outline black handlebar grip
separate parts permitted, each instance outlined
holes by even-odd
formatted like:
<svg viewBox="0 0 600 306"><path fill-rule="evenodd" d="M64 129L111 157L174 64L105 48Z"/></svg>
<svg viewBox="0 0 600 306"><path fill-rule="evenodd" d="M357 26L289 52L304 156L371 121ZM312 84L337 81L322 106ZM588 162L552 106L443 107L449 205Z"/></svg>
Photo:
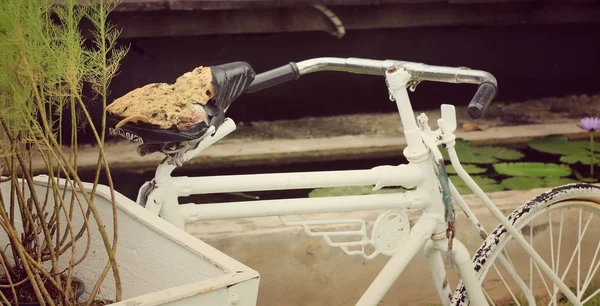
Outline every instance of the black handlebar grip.
<svg viewBox="0 0 600 306"><path fill-rule="evenodd" d="M480 84L476 93L467 108L467 112L468 116L472 119L480 119L493 99L497 96L497 88L494 84L487 82Z"/></svg>
<svg viewBox="0 0 600 306"><path fill-rule="evenodd" d="M261 73L256 76L254 80L251 84L245 91L245 93L251 93L290 81L298 79L300 75L300 72L295 62L290 62L289 64Z"/></svg>

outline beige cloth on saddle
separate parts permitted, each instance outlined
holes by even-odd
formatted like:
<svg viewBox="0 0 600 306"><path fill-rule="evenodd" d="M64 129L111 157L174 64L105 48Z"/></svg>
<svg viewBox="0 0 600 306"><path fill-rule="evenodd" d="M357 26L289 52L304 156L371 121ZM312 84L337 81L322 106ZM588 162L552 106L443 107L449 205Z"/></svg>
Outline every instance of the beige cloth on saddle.
<svg viewBox="0 0 600 306"><path fill-rule="evenodd" d="M158 83L152 83L136 89L117 99L106 108L107 112L125 118L116 125L115 130L130 122L142 122L152 124L164 129L168 129L174 126L181 130L207 119L207 115L202 106L215 96L215 90L211 83L212 77L210 68L201 66L184 74L178 78L174 84Z"/></svg>

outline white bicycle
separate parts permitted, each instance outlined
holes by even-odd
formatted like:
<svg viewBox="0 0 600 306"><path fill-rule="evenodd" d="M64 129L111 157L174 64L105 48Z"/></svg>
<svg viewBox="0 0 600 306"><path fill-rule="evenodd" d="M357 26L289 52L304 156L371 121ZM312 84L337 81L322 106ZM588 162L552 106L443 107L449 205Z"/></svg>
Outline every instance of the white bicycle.
<svg viewBox="0 0 600 306"><path fill-rule="evenodd" d="M414 117L407 89L413 89L422 81L478 84L479 88L466 111L473 120L480 118L497 93L496 79L489 73L472 69L434 66L403 61L329 58L317 58L287 65L256 75L248 63L239 62L211 67L212 82L217 95L203 107L209 118L185 130L165 130L142 124L128 123L113 132L141 143L137 151L142 155L160 151L167 156L158 167L153 180L143 185L138 194L137 203L180 228L187 222L270 216L278 216L285 226L300 226L308 235L323 238L331 247L339 247L347 254L371 259L381 254L391 258L355 305L377 305L419 250L424 249L435 286L442 305L560 305L569 302L573 305L582 305L600 296L600 241L598 237L600 208L600 188L587 184L572 184L555 188L522 205L506 218L463 168L454 148L456 120L454 105L442 105L438 129L432 131L425 114ZM385 78L391 100L397 105L407 144L403 152L409 164L385 165L363 170L285 173L197 177L171 177L172 171L233 131L236 124L224 114L233 101L242 94L256 91L296 79L302 74L331 70L381 76ZM373 185L375 189L399 185L409 190L401 193L220 203L180 204L177 198L198 194L282 190ZM453 167L459 175L501 224L491 232L486 231L448 178L439 145L447 150ZM365 210L383 210L370 232L362 219L290 221L285 216L294 215ZM462 243L455 237L455 214L453 202L459 206L484 240L473 258ZM449 265L458 267L461 281L456 290L451 291L445 270ZM318 231L313 228L332 224L355 224L360 230L342 231ZM409 208L423 212L411 228L406 212ZM529 265L515 265L510 255L530 257ZM337 237L359 237L338 243ZM577 233L570 237L563 237L564 232Z"/></svg>

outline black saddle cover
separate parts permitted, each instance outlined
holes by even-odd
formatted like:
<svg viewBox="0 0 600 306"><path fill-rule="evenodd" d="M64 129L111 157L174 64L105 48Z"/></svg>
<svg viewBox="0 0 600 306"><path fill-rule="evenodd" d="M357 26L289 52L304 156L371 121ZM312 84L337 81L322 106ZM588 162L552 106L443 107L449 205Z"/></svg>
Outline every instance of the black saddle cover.
<svg viewBox="0 0 600 306"><path fill-rule="evenodd" d="M109 128L109 132L135 142L147 144L156 144L175 143L197 139L201 137L206 133L210 126L214 126L216 130L222 123L225 118L225 113L234 100L238 98L254 80L255 76L255 72L249 64L244 62L234 62L210 67L209 66L212 79L211 83L215 92L214 97L204 105L200 104L195 104L196 107L202 107L207 116L207 119L184 128L173 126L165 128L156 125L143 122L128 122L116 129L117 124L126 118L107 111L107 121ZM139 103L147 103L147 101L140 100Z"/></svg>

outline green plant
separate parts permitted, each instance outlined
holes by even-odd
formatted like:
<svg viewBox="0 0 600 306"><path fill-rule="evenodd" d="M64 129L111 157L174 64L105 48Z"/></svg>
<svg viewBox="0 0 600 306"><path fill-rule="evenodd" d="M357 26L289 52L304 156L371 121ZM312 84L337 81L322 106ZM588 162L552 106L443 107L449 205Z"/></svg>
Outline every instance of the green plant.
<svg viewBox="0 0 600 306"><path fill-rule="evenodd" d="M472 174L479 174L487 172L487 169L480 167L479 167L475 165L466 164L461 166L463 167L463 168L467 173ZM448 174L457 174L457 173L454 167L451 164L446 166L446 170Z"/></svg>
<svg viewBox="0 0 600 306"><path fill-rule="evenodd" d="M1 0L0 21L0 154L3 186L9 186L0 190L0 225L10 243L0 250L0 259L3 273L0 277L0 300L10 305L34 301L42 305L72 305L76 303L76 285L73 271L90 253L90 230L99 230L108 258L104 271L95 271L99 275L86 305L94 304L100 285L112 270L116 291L115 301L121 299L120 275L115 258L118 235L116 208L110 171L104 155L105 116L103 111L99 126L91 119L88 107L92 100L84 95L84 88L91 88L93 99L101 101L103 109L106 105L110 81L117 71L119 62L126 53L126 49L117 48L115 43L120 31L108 22L108 14L118 5L116 1L99 0L77 5L78 0L65 0L54 6L54 0ZM97 172L93 190L87 193L77 172L78 129L83 125L89 125L95 140L98 151ZM93 201L101 170L106 173L113 200L112 241ZM45 195L35 189L32 162L40 159L45 165L47 177ZM86 18L93 24L91 47L87 47L78 25ZM74 211L80 211L85 217L80 227L74 225ZM86 249L76 248L76 242L86 236ZM67 189L77 190L82 196L75 192L69 193ZM64 125L70 125L70 132L64 129ZM59 185L59 180L63 180L64 188Z"/></svg>
<svg viewBox="0 0 600 306"><path fill-rule="evenodd" d="M406 189L400 187L396 188L383 188L373 192L373 186L350 186L348 187L339 187L321 188L315 189L309 193L309 197L313 198L320 197L342 196L357 195L377 194L390 193L396 193L406 191Z"/></svg>
<svg viewBox="0 0 600 306"><path fill-rule="evenodd" d="M555 135L546 137L534 139L528 143L530 147L538 151L551 154L561 155L560 161L569 164L580 163L586 165L592 165L594 160L600 160L600 147L593 148L593 141L591 146L590 142L582 141L569 141L567 137L562 135L559 136Z"/></svg>
<svg viewBox="0 0 600 306"><path fill-rule="evenodd" d="M455 149L462 162L468 164L492 164L497 162L500 160L517 160L525 156L517 150L504 147L494 146L473 146L467 141L463 139L456 139ZM446 149L441 150L443 156L446 161L450 160Z"/></svg>
<svg viewBox="0 0 600 306"><path fill-rule="evenodd" d="M593 178L594 175L594 168L597 159L594 152L594 143L595 145L594 136L596 131L600 129L600 118L594 117L589 117L587 118L582 118L580 121L579 127L587 131L589 135L589 143L590 157L591 161L590 162L590 173Z"/></svg>
<svg viewBox="0 0 600 306"><path fill-rule="evenodd" d="M505 189L494 180L490 178L481 176L470 176L479 186L485 192L494 192L501 191ZM459 192L465 194L471 194L472 192L470 188L466 184L459 176L455 175L450 175L449 178Z"/></svg>
<svg viewBox="0 0 600 306"><path fill-rule="evenodd" d="M534 162L520 162L518 163L502 163L494 164L493 167L497 173L510 176L525 177L565 177L571 174L571 168L561 166L557 164Z"/></svg>
<svg viewBox="0 0 600 306"><path fill-rule="evenodd" d="M558 178L550 177L545 178L533 177L511 177L503 180L500 184L503 187L510 190L527 190L537 188L548 187L552 187L574 183L577 181L571 179L562 177Z"/></svg>

